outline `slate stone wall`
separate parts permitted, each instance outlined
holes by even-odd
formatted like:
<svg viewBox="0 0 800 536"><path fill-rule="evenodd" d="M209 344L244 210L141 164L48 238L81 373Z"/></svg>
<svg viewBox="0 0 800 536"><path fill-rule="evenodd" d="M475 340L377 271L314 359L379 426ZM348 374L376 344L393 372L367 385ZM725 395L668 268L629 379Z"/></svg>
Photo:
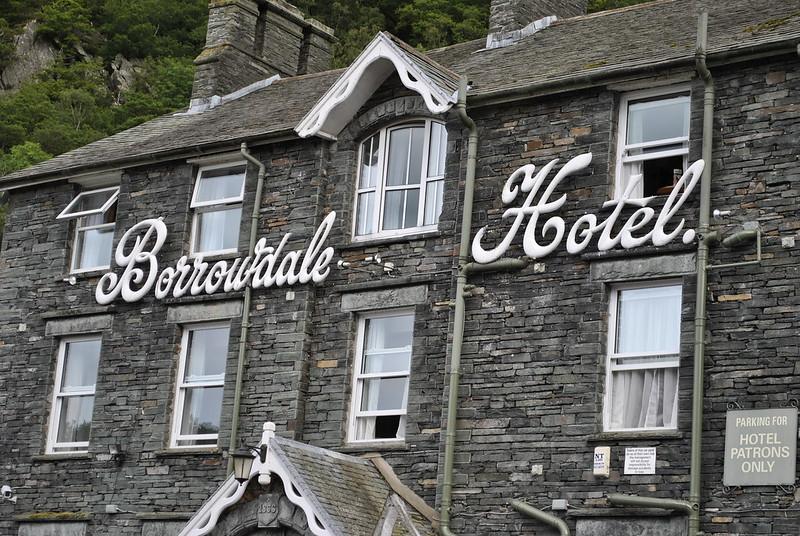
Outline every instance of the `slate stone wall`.
<svg viewBox="0 0 800 536"><path fill-rule="evenodd" d="M567 255L563 247L520 272L475 275L467 306L454 487L453 529L460 534L548 534L541 525L509 509L508 500L518 497L541 509L557 498L569 499L569 526L598 531L596 520L620 514L605 502L608 491L681 499L687 497L695 278L687 273L695 246L672 246L602 254ZM217 304L241 299L241 293L157 301L150 295L135 304L97 305L93 295L98 273L80 276L74 286L67 283L71 226L54 218L76 193L70 184L52 183L12 193L0 258L0 468L19 496L17 505L0 502L0 534L17 534L16 514L65 511L87 516L87 534L143 534L142 514L104 514L106 503L139 513L172 512L171 527L202 504L224 478L226 463L218 449L188 454L168 450L181 330L169 312L185 305ZM271 244L292 231L288 250L303 249L325 215L336 210L337 222L328 242L337 252L324 285L254 290L242 394L240 435L254 444L263 421L276 421L280 434L322 447L360 454L346 444L357 316L384 300L387 307L412 306L416 316L405 444L366 447L381 452L406 484L433 505L442 457L448 358L465 148L461 124L453 115L444 118L449 134L444 206L437 232L379 242L351 242L358 143L397 119L429 117L421 101L389 80L334 143L306 140L252 149L268 169L257 230ZM716 534L796 534L799 497L772 487L729 491L721 486L725 410L731 401L748 408L779 406L800 397L798 354L798 250L791 242L800 232L796 203L800 171L797 161L799 77L796 58L717 69L717 111L715 121L713 207L734 212L718 225L724 235L757 221L765 234L763 264L710 273L703 497L705 531ZM487 245L500 241L506 229L499 195L507 176L521 165L594 153L591 167L561 184L568 201L559 213L569 225L588 211L602 216L612 180L619 92L601 88L472 111L480 136L473 233L488 224ZM609 280L671 277L683 285L679 431L654 437L610 436L601 433ZM73 458L43 456L58 341L46 332L47 322L100 313L112 315L110 330L105 327L89 455ZM170 234L158 258L164 267L188 251L191 217L188 207L197 166L175 161L127 170L122 179L116 236L143 218L162 216ZM232 319L219 447L228 448L240 321ZM621 475L624 447L657 446L656 476ZM598 480L591 475L592 451L598 445L612 446L612 477ZM701 84L694 82L690 162L700 157ZM246 250L256 171L249 166L239 250ZM712 251L713 263L753 259L753 249ZM696 192L679 214L694 228L700 192ZM377 254L396 265L392 277L364 259ZM110 444L123 443L126 457L119 466L107 452ZM365 271L336 269L339 257ZM521 256L521 231L507 256ZM623 510L626 518L653 517L646 512Z"/></svg>
<svg viewBox="0 0 800 536"><path fill-rule="evenodd" d="M625 515L637 517L635 510L611 509L604 496L613 492L682 499L688 498L690 452L693 318L696 293L694 275L677 275L683 290L678 432L655 435L602 434L602 407L610 283L601 274L609 269L616 279L674 278L678 265L668 260L692 253L694 246L643 247L623 253L568 255L562 247L517 274L488 274L470 279L477 289L468 297L453 512L455 533L550 534L545 527L509 509L508 502L516 497L542 509L558 498L569 500L570 513L565 516L573 530L578 519ZM763 229L763 263L709 272L708 333L703 464L704 531L715 534L794 534L798 529L800 496L791 489L769 487L726 490L722 484L725 415L729 402L748 408L781 407L799 398L800 382L798 360L798 249L793 245L800 227L796 205L800 170L796 143L800 130L796 104L800 93L795 57L768 64L746 64L716 69L717 107L715 116L712 208L733 211L729 217L711 224L725 237L755 222ZM608 198L613 172L617 92L593 89L501 108L474 109L471 114L481 128L474 231L488 223L487 246L500 242L510 225L501 223L500 191L509 173L528 161L542 167L553 156L565 160L590 150L594 156L590 169L569 179L556 191L567 193L567 203L558 213L569 225L586 212L608 215L598 207ZM625 447L657 447L656 475L622 475ZM700 157L702 84L693 83L690 163ZM734 250L717 246L710 255L713 264L755 259L755 245ZM603 480L592 475L593 448L611 446L611 477ZM697 227L698 189L682 210L689 227ZM521 256L522 227L507 257ZM547 216L541 217L536 236L541 244L553 238L540 233ZM617 534L614 517L599 533ZM597 530L597 521L586 522L583 530Z"/></svg>

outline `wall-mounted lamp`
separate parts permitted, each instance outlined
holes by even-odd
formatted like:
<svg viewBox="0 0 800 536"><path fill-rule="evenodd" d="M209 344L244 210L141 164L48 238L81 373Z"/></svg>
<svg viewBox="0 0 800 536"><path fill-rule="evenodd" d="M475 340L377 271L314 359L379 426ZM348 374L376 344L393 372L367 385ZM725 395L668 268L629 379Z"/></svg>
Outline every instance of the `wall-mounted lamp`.
<svg viewBox="0 0 800 536"><path fill-rule="evenodd" d="M15 504L17 503L17 497L14 493L13 488L8 485L3 485L0 489L0 493L3 500L6 500Z"/></svg>
<svg viewBox="0 0 800 536"><path fill-rule="evenodd" d="M243 445L231 454L233 461L234 478L241 484L248 482L254 461L254 456L259 456L259 459L262 464L266 461L267 449L267 445L263 444L258 447L247 446Z"/></svg>
<svg viewBox="0 0 800 536"><path fill-rule="evenodd" d="M125 453L122 449L121 445L119 443L115 443L108 446L109 453L111 457L111 460L121 465L125 458Z"/></svg>

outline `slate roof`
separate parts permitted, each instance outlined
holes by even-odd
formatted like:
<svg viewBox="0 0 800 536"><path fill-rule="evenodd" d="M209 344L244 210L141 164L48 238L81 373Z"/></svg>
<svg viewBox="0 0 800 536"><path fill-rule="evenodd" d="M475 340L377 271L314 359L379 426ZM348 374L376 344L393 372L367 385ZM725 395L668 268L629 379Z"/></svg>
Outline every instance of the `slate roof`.
<svg viewBox="0 0 800 536"><path fill-rule="evenodd" d="M433 536L434 532L430 523L411 506L397 496L370 461L278 437L270 440L270 448L285 461L302 488L309 490L322 509L332 520L336 532L350 536L372 536L381 524L388 505L399 500L413 521L413 529L400 521L395 524L393 535L402 536L408 535Z"/></svg>
<svg viewBox="0 0 800 536"><path fill-rule="evenodd" d="M547 28L508 47L484 50L485 40L481 39L432 51L424 55L403 43L403 48L439 82L452 84L453 78L446 69L436 68L438 63L457 73L467 74L472 84L469 99L474 100L527 87L544 86L555 89L575 80L608 77L633 69L645 69L661 64L690 66L693 61L696 33L697 13L702 6L709 10L709 62L723 53L746 53L756 48L782 44L793 48L800 40L800 0L787 0L760 2L749 0L657 0L646 4L558 21ZM198 115L165 116L1 178L0 185L40 178L55 174L68 174L105 166L118 166L157 157L182 153L195 148L231 147L239 142L284 133L288 134L334 82L343 71L328 72L280 80L272 85Z"/></svg>
<svg viewBox="0 0 800 536"><path fill-rule="evenodd" d="M483 50L485 39L477 40L429 52L430 57L468 76L472 84L471 97L479 97L488 93L550 82L563 82L597 73L611 75L616 71L671 61L680 61L692 65L696 43L697 19L701 7L709 11L708 42L709 57L722 52L746 51L754 47L789 41L800 42L800 0L753 1L749 0L658 0L645 4L557 21L547 28L504 48Z"/></svg>

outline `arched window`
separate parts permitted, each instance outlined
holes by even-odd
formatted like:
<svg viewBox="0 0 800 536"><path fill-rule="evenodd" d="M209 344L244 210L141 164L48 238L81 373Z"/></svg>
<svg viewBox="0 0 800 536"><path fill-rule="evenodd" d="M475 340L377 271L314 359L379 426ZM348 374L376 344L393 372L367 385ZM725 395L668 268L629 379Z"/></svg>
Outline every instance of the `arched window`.
<svg viewBox="0 0 800 536"><path fill-rule="evenodd" d="M357 190L355 204L354 239L396 236L436 229L442 208L444 184L444 172L447 147L447 133L443 124L428 119L385 128L363 141L360 145Z"/></svg>

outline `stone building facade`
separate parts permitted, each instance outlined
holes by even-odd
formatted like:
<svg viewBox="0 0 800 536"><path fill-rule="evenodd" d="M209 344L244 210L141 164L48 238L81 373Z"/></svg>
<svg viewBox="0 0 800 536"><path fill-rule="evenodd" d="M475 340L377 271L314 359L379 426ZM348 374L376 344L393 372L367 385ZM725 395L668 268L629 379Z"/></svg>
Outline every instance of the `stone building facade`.
<svg viewBox="0 0 800 536"><path fill-rule="evenodd" d="M492 37L422 54L388 34L379 34L347 70L327 71L333 32L279 0L211 1L208 45L199 58L191 107L0 179L10 201L0 254L0 485L10 485L15 502L0 501L0 535L334 534L557 534L559 529L529 513L551 510L572 534L689 534L696 316L698 245L710 244L705 323L699 521L703 533L796 535L800 530L800 494L795 489L797 448L782 456L795 474L769 474L758 484L737 484L726 468L726 419L740 410L772 410L795 416L800 395L798 231L800 103L800 3L662 1L593 15L579 15L586 2L492 2ZM689 165L703 158L704 84L695 67L695 34L700 10L709 10L707 59L714 81L710 206L717 212L707 233L700 233L701 185ZM269 447L242 486L230 477L229 458L241 442ZM248 256L251 236L264 239L247 284L235 285L235 262ZM464 111L476 125L477 151L470 159L470 132L457 104L461 76L469 81ZM475 175L467 253L460 247L470 168ZM460 359L456 421L447 422L455 345ZM608 499L614 494L658 499L662 504L623 506ZM579 231L608 220L608 235ZM319 281L292 280L301 265ZM463 300L463 341L459 333L458 300ZM637 199L650 196L651 218Z"/></svg>

